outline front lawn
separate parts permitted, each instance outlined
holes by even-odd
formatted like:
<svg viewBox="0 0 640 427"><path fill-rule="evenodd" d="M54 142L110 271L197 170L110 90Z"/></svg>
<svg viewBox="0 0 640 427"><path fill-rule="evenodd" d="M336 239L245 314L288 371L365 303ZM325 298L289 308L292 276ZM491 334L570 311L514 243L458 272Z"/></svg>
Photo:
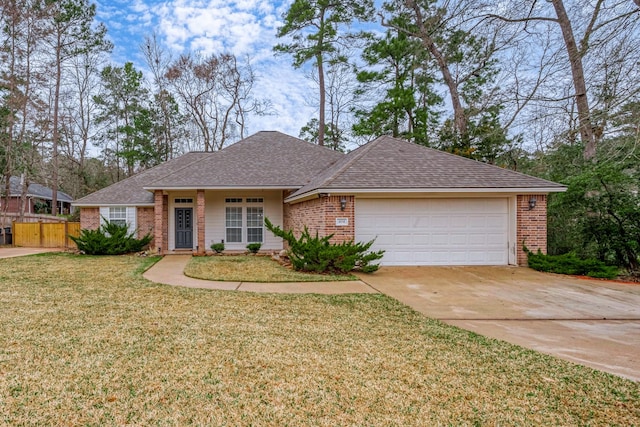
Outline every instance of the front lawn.
<svg viewBox="0 0 640 427"><path fill-rule="evenodd" d="M153 260L135 257L98 257L50 254L0 260L0 425L227 425L231 426L358 425L386 426L409 425L640 425L640 384L426 319L409 308L383 295L280 295L200 290L152 284L139 275Z"/></svg>
<svg viewBox="0 0 640 427"><path fill-rule="evenodd" d="M316 274L296 271L286 268L270 258L265 256L240 255L236 256L193 257L185 269L184 274L190 277L201 279L219 281L260 282L301 282L358 280L356 276L350 275Z"/></svg>

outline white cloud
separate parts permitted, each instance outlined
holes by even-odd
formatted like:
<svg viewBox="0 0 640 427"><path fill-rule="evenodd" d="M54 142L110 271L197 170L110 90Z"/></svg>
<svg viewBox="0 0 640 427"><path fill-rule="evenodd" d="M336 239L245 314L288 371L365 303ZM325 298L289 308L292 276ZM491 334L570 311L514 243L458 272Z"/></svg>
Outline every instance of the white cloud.
<svg viewBox="0 0 640 427"><path fill-rule="evenodd" d="M253 92L258 98L269 99L277 115L249 118L248 128L251 133L264 129L277 130L297 136L301 127L318 112L306 101L315 97L315 88L304 76L304 71L292 69L291 58L287 56L274 57L272 47L279 42L276 36L277 28L282 25L281 16L288 8L291 1L247 0L225 1L221 0L97 0L99 19L106 24L115 46L114 59L116 63L135 61L138 67L143 67L138 48L144 37L156 31L160 41L176 56L187 51L201 51L205 54L230 52L238 56L249 56L258 79Z"/></svg>

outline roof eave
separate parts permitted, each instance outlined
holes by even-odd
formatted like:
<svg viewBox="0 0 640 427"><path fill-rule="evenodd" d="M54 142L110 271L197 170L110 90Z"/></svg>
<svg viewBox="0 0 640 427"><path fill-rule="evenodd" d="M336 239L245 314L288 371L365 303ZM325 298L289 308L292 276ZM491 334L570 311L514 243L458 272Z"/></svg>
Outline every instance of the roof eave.
<svg viewBox="0 0 640 427"><path fill-rule="evenodd" d="M169 187L163 186L144 186L143 189L149 191L161 190L166 191L177 191L200 190L232 190L236 189L241 190L296 190L303 187L299 185L275 185L271 186L249 185L244 186L235 185L231 186L173 186Z"/></svg>
<svg viewBox="0 0 640 427"><path fill-rule="evenodd" d="M409 193L413 194L417 193L432 194L461 193L492 193L515 194L535 194L561 192L565 192L568 187L561 186L559 187L494 187L470 188L466 187L460 188L319 188L297 195L293 195L284 199L284 203L288 203L296 201L298 202L314 198L322 194L352 194L356 193L364 194L387 193Z"/></svg>
<svg viewBox="0 0 640 427"><path fill-rule="evenodd" d="M78 207L106 207L125 206L148 207L153 207L156 205L153 203L97 203L85 203L83 202L77 203L73 202L71 206Z"/></svg>

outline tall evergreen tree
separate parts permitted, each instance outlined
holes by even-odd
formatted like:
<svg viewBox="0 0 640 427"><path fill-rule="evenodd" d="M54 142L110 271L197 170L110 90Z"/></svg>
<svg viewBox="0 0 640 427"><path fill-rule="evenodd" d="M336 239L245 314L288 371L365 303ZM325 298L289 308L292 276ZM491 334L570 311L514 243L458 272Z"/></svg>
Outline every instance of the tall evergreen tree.
<svg viewBox="0 0 640 427"><path fill-rule="evenodd" d="M374 136L385 134L403 138L424 145L435 145L433 138L440 113L438 106L442 103L442 99L433 89L434 79L427 65L427 54L417 40L411 38L404 33L389 29L383 37L372 40L365 48L362 56L368 68L359 70L357 78L361 85L357 92L359 99L375 100L375 104L358 108L355 113L358 120L354 127L354 131L357 135Z"/></svg>
<svg viewBox="0 0 640 427"><path fill-rule="evenodd" d="M282 53L287 53L293 55L293 64L297 69L309 61L313 61L317 70L319 94L318 145L325 145L326 105L325 64L331 54L337 51L337 45L346 38L347 34L341 32L344 27L348 27L356 20L366 21L372 18L374 11L372 0L352 0L335 2L330 0L294 0L284 17L284 24L277 32L278 37L291 37L291 43L277 44L273 50Z"/></svg>
<svg viewBox="0 0 640 427"><path fill-rule="evenodd" d="M122 159L127 172L127 176L131 176L135 171L136 167L156 164L159 160L151 139L152 127L151 114L147 106L149 101L149 93L144 84L142 72L136 70L131 62L127 62L123 67L106 66L102 71L103 90L94 100L102 109L96 121L106 125L106 129L102 136L102 140L105 147L105 154L113 153L117 163Z"/></svg>
<svg viewBox="0 0 640 427"><path fill-rule="evenodd" d="M90 51L102 50L109 51L112 46L106 39L106 27L102 24L95 24L96 8L95 4L90 4L85 0L45 0L48 19L49 35L47 39L52 49L53 82L51 156L52 170L52 214L57 214L57 198L59 165L60 121L61 90L65 69L65 65L69 59Z"/></svg>

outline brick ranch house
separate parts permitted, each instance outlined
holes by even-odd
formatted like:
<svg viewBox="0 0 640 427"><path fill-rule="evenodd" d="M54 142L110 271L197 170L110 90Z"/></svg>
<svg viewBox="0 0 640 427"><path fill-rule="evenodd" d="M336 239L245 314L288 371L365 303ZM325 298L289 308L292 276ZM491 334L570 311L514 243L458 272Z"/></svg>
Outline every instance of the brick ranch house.
<svg viewBox="0 0 640 427"><path fill-rule="evenodd" d="M97 229L103 218L128 224L141 234L154 233L152 248L162 253L186 250L203 253L215 242L224 241L227 250L244 250L249 242L262 242L262 250L282 250L283 242L264 228L263 220L266 216L276 225L299 232L306 226L321 235L334 234L333 241L376 239L373 249L385 249L382 265L526 265L526 256L521 248L524 241L530 249L546 252L547 194L567 190L562 185L385 136L379 138L347 154L336 152L281 133L263 131L216 152L191 152L77 200L74 205L81 208L81 228Z"/></svg>
<svg viewBox="0 0 640 427"><path fill-rule="evenodd" d="M50 213L52 204L53 194L52 189L37 183L29 183L26 191L24 195L25 199L24 213L30 214L35 213ZM19 214L22 208L23 186L21 178L17 176L10 176L9 194L0 197L0 211L12 214ZM72 211L71 207L73 199L70 195L58 190L57 195L58 212L68 214ZM0 192L4 191L6 186L5 182L0 182Z"/></svg>

